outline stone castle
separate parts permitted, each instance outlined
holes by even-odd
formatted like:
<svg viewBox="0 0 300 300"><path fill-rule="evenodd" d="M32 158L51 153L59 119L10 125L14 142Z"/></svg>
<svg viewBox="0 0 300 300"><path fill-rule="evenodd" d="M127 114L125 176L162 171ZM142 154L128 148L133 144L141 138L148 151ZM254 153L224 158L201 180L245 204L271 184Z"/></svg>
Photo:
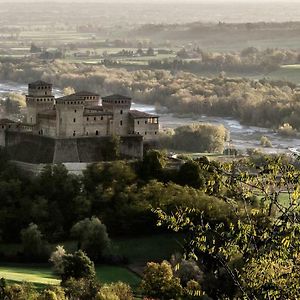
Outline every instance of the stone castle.
<svg viewBox="0 0 300 300"><path fill-rule="evenodd" d="M113 137L120 137L120 152L122 156L141 158L143 150L143 142L151 142L157 138L159 130L159 120L158 116L135 110L131 110L131 98L120 95L112 95L100 98L98 94L83 91L59 98L55 98L52 92L52 84L41 81L36 81L28 85L28 94L26 98L27 111L26 122L16 122L6 119L0 119L0 146L10 149L13 159L37 163L76 162L85 162L103 160L106 144L110 142ZM41 154L49 151L53 154L46 158ZM29 157L35 152L33 159ZM31 154L25 152L31 150Z"/></svg>

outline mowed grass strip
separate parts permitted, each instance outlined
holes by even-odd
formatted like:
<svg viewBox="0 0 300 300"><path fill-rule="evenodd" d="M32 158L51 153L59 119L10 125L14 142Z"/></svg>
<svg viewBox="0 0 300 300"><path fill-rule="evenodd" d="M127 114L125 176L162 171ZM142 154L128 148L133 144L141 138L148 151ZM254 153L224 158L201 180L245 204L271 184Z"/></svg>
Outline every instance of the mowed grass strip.
<svg viewBox="0 0 300 300"><path fill-rule="evenodd" d="M4 278L9 281L14 282L22 282L24 281L29 282L37 286L54 285L60 285L60 280L58 276L54 275L50 267L44 266L30 266L10 265L0 266L0 278ZM135 274L129 270L123 267L113 266L96 266L97 278L101 283L110 283L120 281L127 283L134 288L138 286L140 282L140 278Z"/></svg>
<svg viewBox="0 0 300 300"><path fill-rule="evenodd" d="M37 266L32 267L10 266L1 266L0 269L0 277L2 277L8 280L9 281L19 282L26 281L34 284L43 285L58 285L60 284L60 280L53 274L51 268L43 267L35 267Z"/></svg>

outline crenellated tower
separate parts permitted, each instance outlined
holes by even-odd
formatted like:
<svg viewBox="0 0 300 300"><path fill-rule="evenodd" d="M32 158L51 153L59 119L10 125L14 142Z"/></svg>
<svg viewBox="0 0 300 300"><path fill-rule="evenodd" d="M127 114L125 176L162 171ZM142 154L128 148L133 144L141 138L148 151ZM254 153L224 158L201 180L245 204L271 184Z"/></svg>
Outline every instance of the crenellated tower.
<svg viewBox="0 0 300 300"><path fill-rule="evenodd" d="M108 96L102 98L102 106L104 111L106 112L110 112L113 114L112 127L112 134L119 135L128 135L128 117L131 106L131 98L124 96L116 94Z"/></svg>
<svg viewBox="0 0 300 300"><path fill-rule="evenodd" d="M39 113L46 110L53 109L54 103L54 97L52 94L52 84L44 82L45 81L35 81L37 82L30 83L28 86L28 95L26 95L27 115L27 123L35 125L37 122L37 117L38 113Z"/></svg>

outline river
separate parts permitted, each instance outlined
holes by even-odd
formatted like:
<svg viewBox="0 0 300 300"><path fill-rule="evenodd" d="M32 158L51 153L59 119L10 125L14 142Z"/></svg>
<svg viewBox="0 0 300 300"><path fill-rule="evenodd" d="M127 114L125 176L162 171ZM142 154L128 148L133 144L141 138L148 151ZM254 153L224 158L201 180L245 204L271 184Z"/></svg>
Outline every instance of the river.
<svg viewBox="0 0 300 300"><path fill-rule="evenodd" d="M195 118L187 117L183 118L167 113L162 113L160 116L160 126L162 130L168 128L175 128L180 126L198 122L205 122L215 124L223 124L229 131L231 140L230 145L235 147L237 149L244 151L249 148L260 148L260 139L263 135L268 137L272 144L272 148L261 148L268 153L282 153L289 152L288 148L300 148L300 138L289 138L280 136L279 134L270 129L252 126L243 125L238 121L231 118L204 116L193 117ZM0 85L0 96L12 92L27 94L27 84L22 84L10 82L2 82ZM132 105L132 109L140 110L145 112L157 114L154 106L152 105L133 103ZM54 87L54 92L55 96L61 96L62 94L60 89Z"/></svg>

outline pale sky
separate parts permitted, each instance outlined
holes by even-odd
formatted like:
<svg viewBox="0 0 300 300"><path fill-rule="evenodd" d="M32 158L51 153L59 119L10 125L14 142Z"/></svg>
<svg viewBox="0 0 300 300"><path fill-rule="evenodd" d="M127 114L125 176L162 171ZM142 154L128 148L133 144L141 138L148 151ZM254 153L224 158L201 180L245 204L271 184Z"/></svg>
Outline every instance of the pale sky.
<svg viewBox="0 0 300 300"><path fill-rule="evenodd" d="M181 3L197 2L199 3L204 2L208 3L217 2L227 3L226 2L230 3L234 2L239 3L243 2L244 3L248 3L259 2L257 3L265 2L274 3L278 2L285 3L289 2L300 3L300 0L0 0L0 3L23 2L47 2L68 3L72 2L83 3L91 2L100 3L105 3L120 2L124 3L128 2L133 3L141 3L166 2Z"/></svg>

